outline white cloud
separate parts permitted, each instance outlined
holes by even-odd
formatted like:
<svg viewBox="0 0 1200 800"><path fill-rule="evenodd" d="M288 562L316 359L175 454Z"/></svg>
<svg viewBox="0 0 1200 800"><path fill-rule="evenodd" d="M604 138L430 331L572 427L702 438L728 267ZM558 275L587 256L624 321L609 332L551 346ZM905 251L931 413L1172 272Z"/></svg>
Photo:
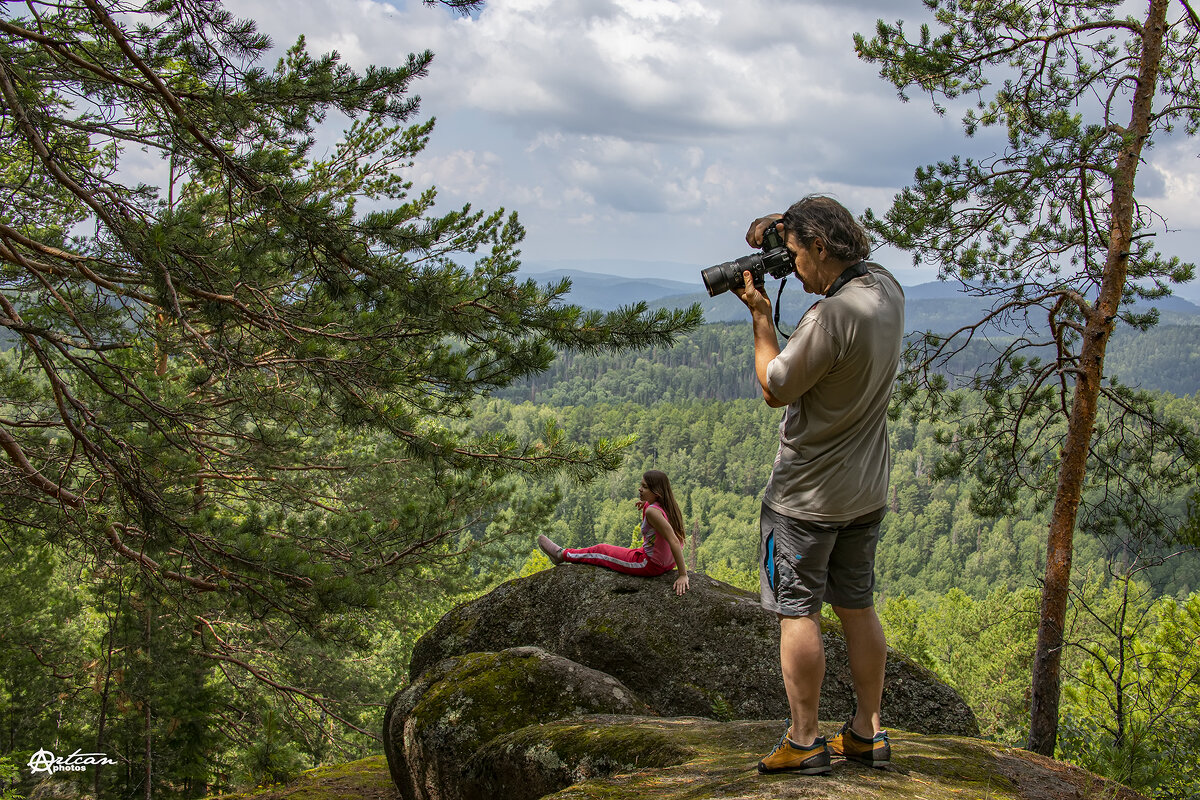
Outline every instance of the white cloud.
<svg viewBox="0 0 1200 800"><path fill-rule="evenodd" d="M1153 187L1156 191L1146 199L1155 209L1167 219L1170 227L1200 229L1200 203L1196 202L1200 194L1200 160L1194 139L1179 138L1146 152L1148 164L1139 170L1139 189L1142 185L1141 176L1143 172L1152 172L1156 177Z"/></svg>
<svg viewBox="0 0 1200 800"><path fill-rule="evenodd" d="M451 85L460 91L445 94L454 102L514 120L516 125L612 135L647 141L694 141L698 138L781 131L841 103L843 89L853 81L883 97L891 93L873 82L870 68L845 69L853 25L868 29L873 21L860 14L803 3L720 0L704 2L650 2L646 0L504 0L487 5L478 17L452 27L446 46L451 54L432 81L442 93Z"/></svg>
<svg viewBox="0 0 1200 800"><path fill-rule="evenodd" d="M502 171L503 161L497 154L487 151L455 150L438 156L422 158L414 178L415 183L421 186L435 185L441 190L455 195L472 196L484 195L493 191L497 183L503 181Z"/></svg>
<svg viewBox="0 0 1200 800"><path fill-rule="evenodd" d="M523 249L530 260L565 258L637 258L688 263L677 277L694 277L694 268L742 254L745 226L757 214L781 209L808 191L829 191L858 213L869 206L882 212L916 167L959 153L993 152L1005 146L997 131L966 141L955 112L939 118L920 95L902 105L891 85L853 54L852 33L873 34L876 18L905 19L911 31L927 12L916 0L525 0L491 0L469 19L413 0L226 0L233 12L256 19L282 49L303 32L312 51L338 50L352 67L401 64L410 53L430 49L436 54L428 76L412 87L423 98L422 113L439 118L429 148L417 160L412 175L417 190L434 183L446 209L470 202L476 207L518 210L529 234ZM1199 176L1193 143L1157 147L1138 187L1158 195L1152 203L1176 228L1200 229ZM906 254L887 253L898 270L909 264Z"/></svg>

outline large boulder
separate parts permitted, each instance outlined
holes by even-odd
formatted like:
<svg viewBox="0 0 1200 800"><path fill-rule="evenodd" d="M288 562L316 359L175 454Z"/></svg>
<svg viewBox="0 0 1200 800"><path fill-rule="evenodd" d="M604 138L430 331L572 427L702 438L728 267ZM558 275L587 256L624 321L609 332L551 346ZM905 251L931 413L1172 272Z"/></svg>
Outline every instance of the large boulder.
<svg viewBox="0 0 1200 800"><path fill-rule="evenodd" d="M433 665L448 657L533 645L617 678L659 715L737 719L778 719L786 716L788 707L780 673L777 618L761 609L757 596L702 575L692 576L690 590L680 598L673 593L671 573L653 580L582 565L564 565L504 584L482 598L455 608L416 643L409 674L414 684ZM899 654L890 651L884 689L884 725L915 732L978 736L974 715L959 695L932 673ZM835 620L825 620L823 627L827 664L819 715L822 720L845 720L853 713L854 701L845 645Z"/></svg>
<svg viewBox="0 0 1200 800"><path fill-rule="evenodd" d="M497 796L475 790L477 782L465 780L465 766L468 759L494 738L529 725L588 714L645 714L653 712L615 678L535 647L519 647L497 652L477 652L441 660L429 668L405 690L396 694L386 710L383 731L385 752L393 779L404 800L480 800Z"/></svg>

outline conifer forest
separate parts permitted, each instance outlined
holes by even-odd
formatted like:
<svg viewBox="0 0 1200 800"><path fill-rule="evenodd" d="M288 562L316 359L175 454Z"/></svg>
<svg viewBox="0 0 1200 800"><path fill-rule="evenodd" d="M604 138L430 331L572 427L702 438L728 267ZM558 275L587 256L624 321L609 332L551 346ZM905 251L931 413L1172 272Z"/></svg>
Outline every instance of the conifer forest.
<svg viewBox="0 0 1200 800"><path fill-rule="evenodd" d="M395 65L356 70L297 41L272 63L268 37L209 0L29 2L0 10L0 800L24 796L37 752L101 754L105 766L64 777L79 798L198 797L290 780L306 769L377 754L384 704L404 684L414 642L454 605L551 565L533 544L539 532L566 546L633 541L642 471L665 470L683 510L689 569L757 592L759 501L777 449L780 413L761 402L748 323L704 324L700 307L639 302L606 312L574 305L568 280L542 284L517 274L525 230L514 210L440 207L435 186L415 186L404 172L436 132L413 93L433 54L412 53ZM1187 3L1152 0L1148 17L1133 19L1115 2L929 3L943 34L912 37L885 23L855 47L889 82L945 100L965 91L987 97L963 124L1005 127L1013 144L1002 163L952 159L919 171L890 209L862 217L873 238L918 254L994 306L976 324L909 334L890 419L891 486L878 556L876 602L891 647L954 686L975 712L985 737L1071 761L1161 800L1200 797L1200 324L1161 319L1152 306L1194 276L1194 265L1158 252L1144 230L1157 219L1132 196L1141 147L1161 129L1200 130L1195 68L1200 22ZM1140 128L1058 114L1071 92L1108 97L1105 120L1133 101ZM132 180L123 167L132 152L162 164L161 186ZM335 147L317 148L318 129L331 117L347 121ZM478 0L424 0L434 13L469 13ZM1071 554L1065 576L1052 570L1062 547ZM1022 78L989 86L1002 68Z"/></svg>

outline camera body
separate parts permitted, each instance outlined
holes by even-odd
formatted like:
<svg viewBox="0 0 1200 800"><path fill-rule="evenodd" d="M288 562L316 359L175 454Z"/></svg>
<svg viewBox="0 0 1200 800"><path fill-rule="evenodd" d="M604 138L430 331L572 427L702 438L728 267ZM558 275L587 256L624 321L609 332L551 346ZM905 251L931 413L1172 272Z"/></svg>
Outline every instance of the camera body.
<svg viewBox="0 0 1200 800"><path fill-rule="evenodd" d="M753 254L701 270L701 275L709 296L716 296L732 288L744 285L743 271L751 271L754 285L761 291L765 286L765 276L769 274L776 279L783 278L792 273L794 266L790 255L783 245L782 237L774 225L764 232L762 244L763 252Z"/></svg>

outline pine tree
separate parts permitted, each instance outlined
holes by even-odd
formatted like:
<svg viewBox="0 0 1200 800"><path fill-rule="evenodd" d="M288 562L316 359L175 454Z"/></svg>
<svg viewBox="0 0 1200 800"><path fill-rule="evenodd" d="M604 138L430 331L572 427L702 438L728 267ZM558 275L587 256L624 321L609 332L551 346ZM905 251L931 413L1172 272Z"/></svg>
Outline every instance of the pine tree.
<svg viewBox="0 0 1200 800"><path fill-rule="evenodd" d="M1193 137L1200 127L1200 89L1194 69L1200 57L1200 20L1186 1L1149 0L1144 18L1122 16L1126 5L1115 0L1046 0L1029 3L925 0L936 19L937 34L927 25L911 40L900 24L878 23L875 39L855 38L860 57L881 64L881 74L903 92L912 87L937 98L983 97L995 80L1004 80L963 119L968 136L993 125L1008 132L1004 152L981 160L958 157L917 170L913 185L901 191L885 216L867 215L871 230L995 303L985 318L949 337L928 336L912 356L914 367L937 367L990 327L1008 336L991 371L975 383L988 394L988 410L957 430L949 471L973 467L985 490L978 507L999 514L1025 492L1043 495L1052 508L1032 692L1030 749L1052 755L1056 739L1062 646L1076 524L1118 525L1169 534L1179 520L1164 525L1148 494L1186 485L1199 458L1194 428L1167 420L1148 397L1120 386L1106 375L1104 362L1109 339L1118 323L1145 329L1157 316L1132 312L1133 300L1159 298L1194 275L1194 267L1153 249L1154 212L1135 196L1135 178L1147 147L1175 130ZM921 397L912 383L900 393L909 399ZM931 375L930 386L945 389L945 377Z"/></svg>
<svg viewBox="0 0 1200 800"><path fill-rule="evenodd" d="M336 718L336 704L316 690L288 682L265 654L301 637L363 639L350 614L403 592L403 576L519 528L522 514L545 514L545 498L510 511L515 475L567 474L586 480L620 462L620 442L575 443L553 423L533 437L470 434L466 422L475 398L547 369L557 352L604 352L666 344L699 321L699 310L649 312L641 302L611 313L586 312L566 302L569 282L543 286L516 277L523 230L515 214L461 209L438 213L433 188L416 190L403 174L433 132L410 89L433 59L429 52L410 55L401 65L353 71L333 55L313 56L299 40L272 69L258 63L272 44L249 21L236 19L215 2L85 0L80 3L36 2L6 8L0 30L0 330L12 347L0 363L0 517L19 522L35 520L46 541L97 569L135 567L140 593L177 619L190 650L210 663L305 697ZM344 116L350 124L327 156L318 154L323 122ZM163 173L160 186L130 183L129 174L148 163ZM442 0L449 7L468 11L479 2Z"/></svg>

